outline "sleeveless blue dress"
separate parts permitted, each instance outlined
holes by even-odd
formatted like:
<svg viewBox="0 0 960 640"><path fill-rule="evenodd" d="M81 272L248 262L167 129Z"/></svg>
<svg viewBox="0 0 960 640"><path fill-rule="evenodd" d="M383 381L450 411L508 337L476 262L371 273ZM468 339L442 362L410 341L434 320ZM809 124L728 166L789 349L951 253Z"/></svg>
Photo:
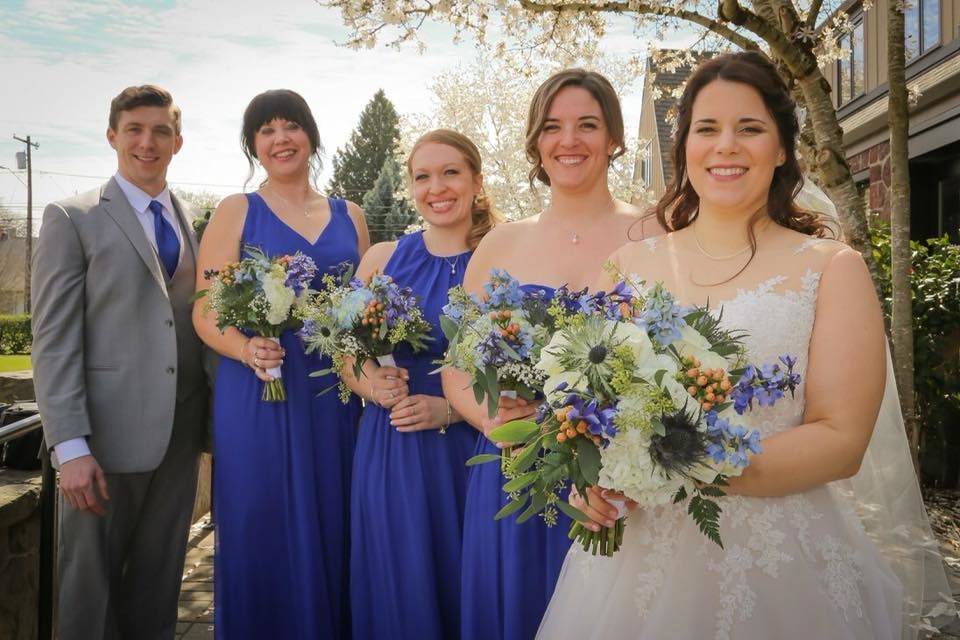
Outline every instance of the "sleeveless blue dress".
<svg viewBox="0 0 960 640"><path fill-rule="evenodd" d="M551 597L571 541L567 537L570 518L558 512L557 524L549 528L539 515L519 525L515 522L518 513L498 521L493 517L507 502L507 495L501 488L506 481L497 463L487 463L472 468L468 483L466 512L464 526L462 580L462 616L461 637L465 640L533 640ZM487 438L481 437L478 441L475 454L499 454L500 450ZM539 290L549 297L554 291L548 286L526 284L520 287L526 291Z"/></svg>
<svg viewBox="0 0 960 640"><path fill-rule="evenodd" d="M311 378L310 373L330 366L328 360L306 353L296 333L288 330L279 337L286 354L282 369L287 401L272 403L260 401L263 383L237 359L221 357L215 380L213 408L214 458L213 502L216 527L215 581L215 638L226 640L249 638L281 638L291 640L314 638L349 638L348 567L349 492L352 456L359 405L356 398L344 406L333 392L318 397L317 393L337 382L333 375ZM302 251L318 265L318 275L312 286L319 287L321 273L333 271L341 262L358 263L357 235L343 200L329 199L331 219L317 240L311 244L277 217L258 194L247 194L248 208L240 244L260 247L269 257Z"/></svg>
<svg viewBox="0 0 960 640"><path fill-rule="evenodd" d="M390 423L389 411L371 403L365 406L361 420L354 463L351 497L351 545L350 590L355 640L446 640L458 638L460 626L460 573L464 507L468 470L464 463L472 455L479 433L465 422L452 423L444 435L435 429L400 434ZM421 309L432 328L433 341L417 355L406 345L400 345L394 353L397 366L407 369L410 395L444 396L434 361L442 359L447 343L439 326L439 317L449 289L461 283L470 252L447 258L429 254L420 232L401 237L383 271L402 286L410 286L419 298Z"/></svg>

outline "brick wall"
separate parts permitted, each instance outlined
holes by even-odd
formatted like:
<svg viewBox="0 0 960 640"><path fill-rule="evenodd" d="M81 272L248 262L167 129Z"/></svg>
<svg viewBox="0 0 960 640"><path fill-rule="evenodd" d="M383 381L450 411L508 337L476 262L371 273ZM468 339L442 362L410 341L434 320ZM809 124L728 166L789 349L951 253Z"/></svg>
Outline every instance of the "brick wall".
<svg viewBox="0 0 960 640"><path fill-rule="evenodd" d="M890 193L891 175L889 143L884 141L847 159L853 174L868 170L868 205L870 214L879 215L882 219L889 220L890 212Z"/></svg>

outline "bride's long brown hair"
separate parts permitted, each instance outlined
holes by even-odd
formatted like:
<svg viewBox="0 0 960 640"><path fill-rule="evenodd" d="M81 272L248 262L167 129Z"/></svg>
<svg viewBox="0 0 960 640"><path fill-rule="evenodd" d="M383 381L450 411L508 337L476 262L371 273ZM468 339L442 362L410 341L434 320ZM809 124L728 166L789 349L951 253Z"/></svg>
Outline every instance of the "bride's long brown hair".
<svg viewBox="0 0 960 640"><path fill-rule="evenodd" d="M785 155L785 162L774 170L765 210L761 209L751 217L748 228L752 257L734 277L746 269L756 252L755 224L766 213L778 225L809 235L819 237L834 236L833 232L812 213L796 206L794 199L802 187L803 177L796 155L796 140L799 129L796 113L796 106L783 80L770 60L763 54L752 50L718 56L700 64L688 80L677 108L677 126L671 156L675 170L670 184L652 210L661 226L669 231L680 230L690 225L698 215L700 199L689 180L687 173L686 145L691 125L693 104L698 94L706 86L717 79L749 86L758 92L776 125Z"/></svg>

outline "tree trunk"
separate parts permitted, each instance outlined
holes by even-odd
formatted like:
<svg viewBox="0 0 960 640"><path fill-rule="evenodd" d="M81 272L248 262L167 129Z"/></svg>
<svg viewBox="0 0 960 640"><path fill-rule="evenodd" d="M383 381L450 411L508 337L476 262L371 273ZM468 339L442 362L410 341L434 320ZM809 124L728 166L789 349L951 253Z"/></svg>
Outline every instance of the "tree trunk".
<svg viewBox="0 0 960 640"><path fill-rule="evenodd" d="M915 468L919 472L918 454L920 425L915 409L914 380L914 359L912 310L910 228L910 190L908 145L909 109L905 73L904 30L904 14L897 2L890 1L888 12L888 67L891 181L891 255L892 302L891 333L894 366L903 414Z"/></svg>
<svg viewBox="0 0 960 640"><path fill-rule="evenodd" d="M843 148L843 133L836 116L836 111L832 103L825 79L819 71L797 79L806 102L808 117L813 126L813 132L817 150L815 159L822 186L837 207L846 241L862 254L874 277L873 261L870 247L865 205L853 179Z"/></svg>

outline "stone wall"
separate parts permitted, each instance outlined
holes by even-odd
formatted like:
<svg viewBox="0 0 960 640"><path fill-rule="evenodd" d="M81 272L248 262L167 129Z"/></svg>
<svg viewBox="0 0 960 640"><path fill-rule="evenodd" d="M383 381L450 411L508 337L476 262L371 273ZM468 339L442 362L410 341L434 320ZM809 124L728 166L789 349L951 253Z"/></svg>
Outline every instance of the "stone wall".
<svg viewBox="0 0 960 640"><path fill-rule="evenodd" d="M18 372L8 372L0 373L0 402L9 403L15 401L33 401L35 397L32 375L32 371L22 371Z"/></svg>
<svg viewBox="0 0 960 640"><path fill-rule="evenodd" d="M0 469L0 637L4 640L35 640L37 632L37 620L39 573L40 513L39 507L40 480L37 474Z"/></svg>

